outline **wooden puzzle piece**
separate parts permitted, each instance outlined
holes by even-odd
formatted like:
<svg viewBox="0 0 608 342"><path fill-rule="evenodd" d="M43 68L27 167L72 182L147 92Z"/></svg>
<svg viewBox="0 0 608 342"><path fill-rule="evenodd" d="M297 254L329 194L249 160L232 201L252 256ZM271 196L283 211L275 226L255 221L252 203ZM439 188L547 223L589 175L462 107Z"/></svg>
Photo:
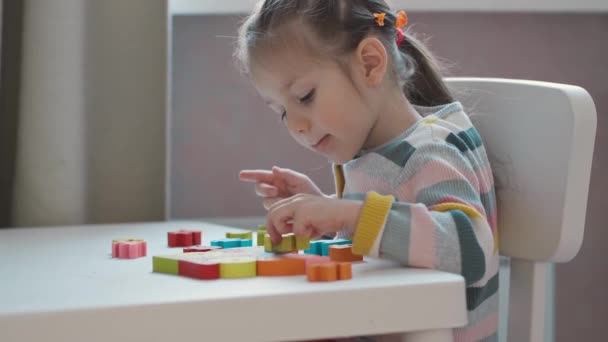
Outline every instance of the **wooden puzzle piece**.
<svg viewBox="0 0 608 342"><path fill-rule="evenodd" d="M251 247L252 245L252 240L250 239L232 238L225 238L227 239L215 240L211 241L211 246L218 246L225 249L232 248L247 247Z"/></svg>
<svg viewBox="0 0 608 342"><path fill-rule="evenodd" d="M311 282L332 281L337 281L337 264L330 262L327 263L316 263L310 264L307 268L307 280Z"/></svg>
<svg viewBox="0 0 608 342"><path fill-rule="evenodd" d="M264 237L264 241L265 251L268 252L282 253L297 252L298 250L302 250L310 248L310 239L305 237L297 237L292 233L287 234L283 234L281 242L275 245L273 245L269 235L267 233Z"/></svg>
<svg viewBox="0 0 608 342"><path fill-rule="evenodd" d="M316 255L321 255L321 242L326 240L316 240L314 241L310 241L309 246L309 248L305 250L304 251L305 254Z"/></svg>
<svg viewBox="0 0 608 342"><path fill-rule="evenodd" d="M201 245L202 233L201 231L182 230L177 231L168 232L168 247L186 247L196 245Z"/></svg>
<svg viewBox="0 0 608 342"><path fill-rule="evenodd" d="M245 240L252 239L252 232L250 231L248 232L227 232L226 234L226 238L237 238Z"/></svg>
<svg viewBox="0 0 608 342"><path fill-rule="evenodd" d="M219 266L215 267L210 265L219 264L223 261L246 258L255 262L258 258L275 257L264 252L263 247L247 247L243 248L221 249L212 250L205 252L193 252L178 254L153 257L153 272L186 276L199 279L216 279L219 275ZM227 271L230 276L231 273L231 267L227 266Z"/></svg>
<svg viewBox="0 0 608 342"><path fill-rule="evenodd" d="M352 279L352 264L349 262L339 262L337 266L338 274L338 279L341 280L345 280Z"/></svg>
<svg viewBox="0 0 608 342"><path fill-rule="evenodd" d="M309 254L285 254L279 255L266 253L264 247L243 247L239 248L221 249L210 250L206 252L194 252L163 256L153 256L153 272L184 276L192 278L205 280L223 278L240 278L260 276L279 276L306 275L309 281L332 281L352 278L352 267L350 263L332 262L329 257Z"/></svg>
<svg viewBox="0 0 608 342"><path fill-rule="evenodd" d="M273 244L270 238L270 234L266 234L264 239L264 243L265 251L268 252L283 253L287 253L291 252L295 250L295 236L292 234L287 234L283 235L282 240L277 244Z"/></svg>
<svg viewBox="0 0 608 342"><path fill-rule="evenodd" d="M147 254L147 245L144 239L139 239L131 238L129 239L116 239L112 240L112 257L115 258L128 259L132 259L141 257L145 257Z"/></svg>
<svg viewBox="0 0 608 342"><path fill-rule="evenodd" d="M241 239L231 238L227 239L213 240L210 242L211 246L219 246L223 248L234 248L241 247Z"/></svg>
<svg viewBox="0 0 608 342"><path fill-rule="evenodd" d="M220 276L228 278L232 278L251 277L256 275L256 255L264 252L259 250L251 251L243 247L242 249L220 250L204 252L195 252L180 254L153 257L153 271L159 273L171 274L206 280L213 279L218 279ZM253 270L251 264L251 263L253 263Z"/></svg>
<svg viewBox="0 0 608 342"><path fill-rule="evenodd" d="M177 275L179 274L179 260L181 255L168 255L166 256L153 256L153 272Z"/></svg>
<svg viewBox="0 0 608 342"><path fill-rule="evenodd" d="M305 254L314 254L324 256L329 256L329 247L333 245L341 245L352 244L352 240L342 239L325 239L321 240L310 241L310 246L307 250L303 250Z"/></svg>
<svg viewBox="0 0 608 342"><path fill-rule="evenodd" d="M320 249L321 247L321 255L324 256L329 256L329 247L333 245L344 245L349 244L353 245L351 240L341 239L334 239L332 240L323 240L322 239Z"/></svg>
<svg viewBox="0 0 608 342"><path fill-rule="evenodd" d="M295 239L295 250L306 250L310 248L310 238L298 236L296 236Z"/></svg>
<svg viewBox="0 0 608 342"><path fill-rule="evenodd" d="M307 272L307 280L311 282L327 282L339 280L343 280L352 279L352 267L351 263L343 262L345 263L329 262L324 263L313 263L307 266L306 270Z"/></svg>
<svg viewBox="0 0 608 342"><path fill-rule="evenodd" d="M241 243L240 247L252 247L253 244L252 239L241 239Z"/></svg>
<svg viewBox="0 0 608 342"><path fill-rule="evenodd" d="M322 256L314 254L286 254L281 257L293 259L299 259L304 260L306 266L313 263L319 263L330 262L331 260L330 258L326 256Z"/></svg>
<svg viewBox="0 0 608 342"><path fill-rule="evenodd" d="M146 240L139 238L123 238L119 239L114 239L113 238L112 243L119 242L143 242Z"/></svg>
<svg viewBox="0 0 608 342"><path fill-rule="evenodd" d="M257 274L257 267L256 258L252 257L234 257L230 258L220 259L220 278L240 278L255 277Z"/></svg>
<svg viewBox="0 0 608 342"><path fill-rule="evenodd" d="M190 254L192 257L196 257L199 255L209 258L241 257L245 256L248 257L256 257L269 255L264 251L263 247L239 247L237 248L221 249L200 253L187 253L188 256L184 256L184 258L190 258Z"/></svg>
<svg viewBox="0 0 608 342"><path fill-rule="evenodd" d="M205 246L199 245L197 246L193 246L184 248L183 251L184 253L201 252L206 252L215 250L223 248L220 246Z"/></svg>
<svg viewBox="0 0 608 342"><path fill-rule="evenodd" d="M306 274L306 268L305 259L291 258L274 258L270 259L257 259L257 276L283 276L302 275Z"/></svg>
<svg viewBox="0 0 608 342"><path fill-rule="evenodd" d="M265 244L265 235L267 234L267 230L266 226L262 225L260 225L259 227L258 225L258 230L256 235L257 239L257 246L264 246Z"/></svg>
<svg viewBox="0 0 608 342"><path fill-rule="evenodd" d="M352 249L352 244L346 245L333 245L329 246L329 256L332 261L341 262L355 262L363 260L363 256L359 255L353 254Z"/></svg>
<svg viewBox="0 0 608 342"><path fill-rule="evenodd" d="M178 273L179 275L197 279L206 280L220 279L220 265L218 259L211 259L204 258L200 259L178 260Z"/></svg>

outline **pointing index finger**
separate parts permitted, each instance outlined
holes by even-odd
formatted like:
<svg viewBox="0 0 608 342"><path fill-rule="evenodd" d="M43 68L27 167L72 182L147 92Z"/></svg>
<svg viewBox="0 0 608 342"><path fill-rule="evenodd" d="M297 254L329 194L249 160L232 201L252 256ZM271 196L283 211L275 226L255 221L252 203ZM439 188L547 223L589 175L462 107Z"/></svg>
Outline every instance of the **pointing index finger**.
<svg viewBox="0 0 608 342"><path fill-rule="evenodd" d="M239 174L239 179L243 181L255 182L272 183L274 177L272 171L266 170L242 170Z"/></svg>

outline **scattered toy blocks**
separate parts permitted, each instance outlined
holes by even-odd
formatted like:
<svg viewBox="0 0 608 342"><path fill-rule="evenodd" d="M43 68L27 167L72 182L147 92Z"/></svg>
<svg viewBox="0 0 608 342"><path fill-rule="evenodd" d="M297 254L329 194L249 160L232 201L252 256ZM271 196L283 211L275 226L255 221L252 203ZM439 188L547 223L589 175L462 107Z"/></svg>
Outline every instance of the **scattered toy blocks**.
<svg viewBox="0 0 608 342"><path fill-rule="evenodd" d="M264 240L265 251L268 252L283 253L296 252L299 250L306 249L310 248L310 242L309 238L301 237L297 237L292 233L282 235L282 239L279 244L273 245L268 234L265 235Z"/></svg>
<svg viewBox="0 0 608 342"><path fill-rule="evenodd" d="M311 241L309 245L309 248L305 250L304 251L305 254L316 255L321 255L321 242L326 240L317 240L315 241Z"/></svg>
<svg viewBox="0 0 608 342"><path fill-rule="evenodd" d="M287 253L291 252L295 250L295 236L292 234L287 234L283 235L281 242L275 245L273 245L269 235L266 233L264 243L265 251L268 252L283 253Z"/></svg>
<svg viewBox="0 0 608 342"><path fill-rule="evenodd" d="M147 254L147 245L144 239L135 239L118 239L112 240L112 258L131 259L145 257Z"/></svg>
<svg viewBox="0 0 608 342"><path fill-rule="evenodd" d="M255 277L255 263L257 256L265 254L262 248L235 248L231 249L221 249L204 252L194 252L163 256L153 256L153 272L162 273L189 277L199 279L216 279L220 277L223 263L237 264L244 258L250 265L241 266L229 265L223 267L224 276L234 278L247 276L251 276L251 260L254 265L253 269Z"/></svg>
<svg viewBox="0 0 608 342"><path fill-rule="evenodd" d="M347 280L352 279L352 264L348 262L339 262L337 267L338 271L338 279L341 280Z"/></svg>
<svg viewBox="0 0 608 342"><path fill-rule="evenodd" d="M341 239L335 239L333 240L323 240L321 243L321 255L324 256L329 256L329 247L333 245L345 245L349 244L353 245L351 240Z"/></svg>
<svg viewBox="0 0 608 342"><path fill-rule="evenodd" d="M226 238L237 238L245 240L252 239L252 232L250 231L248 232L227 232L226 234Z"/></svg>
<svg viewBox="0 0 608 342"><path fill-rule="evenodd" d="M319 263L330 262L331 260L329 257L312 254L287 254L283 255L284 258L295 259L299 259L304 260L306 266L313 263Z"/></svg>
<svg viewBox="0 0 608 342"><path fill-rule="evenodd" d="M241 247L251 247L253 246L253 242L252 239L241 239Z"/></svg>
<svg viewBox="0 0 608 342"><path fill-rule="evenodd" d="M327 281L335 281L338 279L337 272L337 265L333 263L329 262L330 263L315 263L308 266L307 273L307 280L312 282Z"/></svg>
<svg viewBox="0 0 608 342"><path fill-rule="evenodd" d="M205 246L199 245L197 246L193 246L184 248L183 251L184 253L199 252L206 252L215 250L223 248L220 246Z"/></svg>
<svg viewBox="0 0 608 342"><path fill-rule="evenodd" d="M352 267L351 263L345 263L327 262L325 263L313 263L307 266L307 280L311 282L328 282L332 281L352 279Z"/></svg>
<svg viewBox="0 0 608 342"><path fill-rule="evenodd" d="M169 247L187 247L195 245L201 245L202 233L201 231L180 230L178 231L168 232L168 243Z"/></svg>
<svg viewBox="0 0 608 342"><path fill-rule="evenodd" d="M310 238L298 236L295 236L295 249L299 251L300 250L306 250L310 248Z"/></svg>
<svg viewBox="0 0 608 342"><path fill-rule="evenodd" d="M305 259L301 258L274 258L270 259L257 259L257 276L283 276L302 275L306 274L306 266Z"/></svg>
<svg viewBox="0 0 608 342"><path fill-rule="evenodd" d="M234 257L232 258L222 259L220 262L220 278L240 278L255 277L257 274L257 265L255 257Z"/></svg>
<svg viewBox="0 0 608 342"><path fill-rule="evenodd" d="M178 274L184 276L197 279L206 280L220 279L220 266L219 262L213 260L203 259L193 259L191 260L179 260L178 265Z"/></svg>
<svg viewBox="0 0 608 342"><path fill-rule="evenodd" d="M285 234L280 244L272 246L269 235L265 233L264 238L265 246L251 247L252 239L232 238L212 241L210 246L204 246L198 245L184 248L184 253L172 255L153 257L153 272L177 275L198 279L207 280L223 278L241 278L261 276L282 276L305 275L309 281L317 281L326 282L352 278L352 263L331 261L330 257L313 254L297 254L298 248L318 249L322 254L322 247L325 242L333 258L343 260L352 257L351 245L336 245L344 242L340 240L315 241L316 247L306 239L299 239L293 234ZM176 243L189 242L188 238L179 242L176 237L183 233L189 233L193 242L195 238L191 231L179 231L174 234ZM286 253L280 255L267 253L268 248L272 251ZM244 243L246 247L241 247Z"/></svg>
<svg viewBox="0 0 608 342"><path fill-rule="evenodd" d="M325 256L329 256L329 246L336 245L341 245L352 244L352 240L340 239L332 239L330 240L316 240L310 242L310 248L304 251L305 254L313 254Z"/></svg>
<svg viewBox="0 0 608 342"><path fill-rule="evenodd" d="M179 261L180 255L171 255L169 256L153 256L153 272L161 273L179 275Z"/></svg>
<svg viewBox="0 0 608 342"><path fill-rule="evenodd" d="M232 238L225 238L227 239L215 240L211 241L211 246L218 246L225 249L229 248L250 247L252 246L252 240L250 239Z"/></svg>
<svg viewBox="0 0 608 342"><path fill-rule="evenodd" d="M257 246L264 246L265 236L267 234L267 230L266 226L262 225L260 225L259 227L258 225L258 230L256 235L257 237Z"/></svg>
<svg viewBox="0 0 608 342"><path fill-rule="evenodd" d="M363 256L359 255L353 254L352 249L352 245L348 244L349 245L333 245L329 246L329 256L332 261L341 262L355 262L363 260Z"/></svg>

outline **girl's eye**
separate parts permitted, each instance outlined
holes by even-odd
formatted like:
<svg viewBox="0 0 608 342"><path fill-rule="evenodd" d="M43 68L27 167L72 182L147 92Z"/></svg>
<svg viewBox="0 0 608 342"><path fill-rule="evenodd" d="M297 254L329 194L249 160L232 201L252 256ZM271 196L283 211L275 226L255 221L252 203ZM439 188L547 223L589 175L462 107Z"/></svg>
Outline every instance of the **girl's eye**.
<svg viewBox="0 0 608 342"><path fill-rule="evenodd" d="M284 120L285 119L287 115L286 111L284 111L281 115L281 120Z"/></svg>
<svg viewBox="0 0 608 342"><path fill-rule="evenodd" d="M309 93L300 99L300 103L304 103L305 104L311 102L313 98L315 93L315 89L312 89Z"/></svg>

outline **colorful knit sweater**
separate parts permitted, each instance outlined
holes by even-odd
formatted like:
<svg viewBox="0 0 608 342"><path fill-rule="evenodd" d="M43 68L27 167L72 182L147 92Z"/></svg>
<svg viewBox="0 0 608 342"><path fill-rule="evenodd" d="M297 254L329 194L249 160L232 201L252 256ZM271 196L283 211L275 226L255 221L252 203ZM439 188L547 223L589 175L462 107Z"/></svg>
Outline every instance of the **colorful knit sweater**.
<svg viewBox="0 0 608 342"><path fill-rule="evenodd" d="M434 108L416 107L424 118L393 140L372 150L363 151L354 159L342 165L334 165L337 193L340 198L363 200L364 205L353 237L341 232L337 237L352 238L354 253L396 260L405 266L433 269L460 274L465 278L468 316L468 326L455 330L454 340L458 342L473 341L496 341L498 321L498 274L499 262L496 225L497 219L493 175L480 136L465 113L460 102Z"/></svg>

